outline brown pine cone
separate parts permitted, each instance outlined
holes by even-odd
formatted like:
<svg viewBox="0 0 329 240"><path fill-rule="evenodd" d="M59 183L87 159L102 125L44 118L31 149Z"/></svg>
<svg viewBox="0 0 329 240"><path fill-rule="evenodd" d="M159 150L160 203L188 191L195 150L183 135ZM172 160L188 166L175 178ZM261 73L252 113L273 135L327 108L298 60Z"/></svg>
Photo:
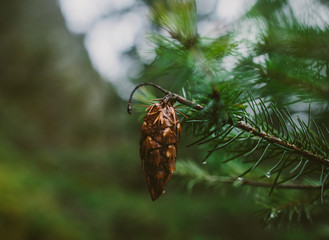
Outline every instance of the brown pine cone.
<svg viewBox="0 0 329 240"><path fill-rule="evenodd" d="M172 102L166 99L162 99L159 103L155 103L147 108L147 113L143 121L141 133L140 148L139 150L142 163L142 168L152 200L154 201L164 192L166 184L169 182L171 175L175 172L177 151L179 139L181 132L181 127L180 122L177 116Z"/></svg>

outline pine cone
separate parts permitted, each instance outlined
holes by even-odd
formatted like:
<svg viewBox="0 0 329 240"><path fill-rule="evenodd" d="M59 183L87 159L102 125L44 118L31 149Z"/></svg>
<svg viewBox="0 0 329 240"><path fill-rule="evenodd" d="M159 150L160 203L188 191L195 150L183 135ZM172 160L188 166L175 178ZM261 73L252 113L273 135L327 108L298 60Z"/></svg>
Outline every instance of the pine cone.
<svg viewBox="0 0 329 240"><path fill-rule="evenodd" d="M154 201L164 192L166 184L169 182L171 175L175 172L176 166L176 160L178 143L181 132L181 126L172 103L164 98L158 103L153 104L146 109L147 113L143 121L141 133L140 148L139 150L142 163L142 170L144 174L152 200Z"/></svg>

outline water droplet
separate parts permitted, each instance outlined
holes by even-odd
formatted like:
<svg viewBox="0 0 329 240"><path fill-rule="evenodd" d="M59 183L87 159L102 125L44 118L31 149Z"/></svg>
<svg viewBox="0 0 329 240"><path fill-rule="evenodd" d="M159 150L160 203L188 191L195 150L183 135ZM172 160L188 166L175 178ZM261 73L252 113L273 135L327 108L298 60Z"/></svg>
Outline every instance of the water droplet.
<svg viewBox="0 0 329 240"><path fill-rule="evenodd" d="M268 178L272 177L271 176L271 172L269 171L264 175Z"/></svg>
<svg viewBox="0 0 329 240"><path fill-rule="evenodd" d="M207 161L203 161L202 163L203 165L207 164Z"/></svg>
<svg viewBox="0 0 329 240"><path fill-rule="evenodd" d="M238 177L233 183L233 186L237 188L238 187L242 185L244 183L242 182L243 178L242 177Z"/></svg>
<svg viewBox="0 0 329 240"><path fill-rule="evenodd" d="M162 194L165 194L165 190L164 191L163 189Z"/></svg>
<svg viewBox="0 0 329 240"><path fill-rule="evenodd" d="M281 211L277 209L273 208L272 209L270 216L271 219L277 218Z"/></svg>

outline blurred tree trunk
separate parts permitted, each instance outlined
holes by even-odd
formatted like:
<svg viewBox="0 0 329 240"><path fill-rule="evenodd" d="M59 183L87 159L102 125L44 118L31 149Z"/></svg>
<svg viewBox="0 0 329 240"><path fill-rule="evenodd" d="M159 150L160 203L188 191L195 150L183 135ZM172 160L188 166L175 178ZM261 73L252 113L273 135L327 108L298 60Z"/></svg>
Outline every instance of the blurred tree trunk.
<svg viewBox="0 0 329 240"><path fill-rule="evenodd" d="M110 106L121 104L109 83L104 82L92 67L86 51L83 45L83 38L79 36L74 36L67 30L56 1L48 1L38 0L25 2L14 0L2 2L0 12L2 18L0 25L0 70L1 74L0 85L0 136L24 148L35 148L41 144L60 145L66 145L70 143L82 144L92 140L90 135L103 134L105 125L106 113Z"/></svg>

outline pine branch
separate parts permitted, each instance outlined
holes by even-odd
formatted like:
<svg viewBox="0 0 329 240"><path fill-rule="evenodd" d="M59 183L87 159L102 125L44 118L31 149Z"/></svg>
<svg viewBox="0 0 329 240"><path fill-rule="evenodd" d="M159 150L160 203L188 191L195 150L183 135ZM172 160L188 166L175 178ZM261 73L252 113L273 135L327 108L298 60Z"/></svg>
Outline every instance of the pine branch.
<svg viewBox="0 0 329 240"><path fill-rule="evenodd" d="M270 182L258 181L249 179L245 179L240 177L231 177L217 176L211 175L206 171L200 168L194 163L189 161L188 161L178 163L177 173L181 176L188 177L198 180L198 182L202 181L207 182L212 184L216 183L233 184L249 186L268 188L272 188L274 184ZM306 190L312 190L321 189L322 186L320 185L298 184L280 183L275 186L275 188L285 189Z"/></svg>
<svg viewBox="0 0 329 240"><path fill-rule="evenodd" d="M297 184L279 184L274 186L276 187L274 188L289 189L301 189L305 190L309 189L310 190L315 189L319 189L322 187L320 186L315 185ZM242 184L246 185L262 187L270 187L270 189L273 185L273 183L267 182L260 182L252 180L243 179L242 182ZM238 180L237 177L236 179Z"/></svg>
<svg viewBox="0 0 329 240"><path fill-rule="evenodd" d="M272 2L271 11L265 11L268 27L262 31L265 36L256 44L250 43L250 54L243 58L238 50L240 42L233 40L228 33L226 38L220 37L218 41L208 41L203 37L198 35L196 7L194 1L188 0L156 5L153 9L153 20L161 29L165 29L170 34L165 36L155 36L157 58L152 65L150 81L154 80L154 72L159 71L160 79L164 79L163 72L170 81L174 80L181 87L189 86L188 92L204 107L201 111L182 110L190 119L182 121L182 125L191 131L198 139L188 146L205 144L212 148L205 155L205 159L209 159L207 166L210 170L216 168L218 174L211 174L195 164L177 162L177 174L191 179L187 187L193 187L193 183L204 182L210 185L223 184L254 186L259 194L250 194L256 199L261 197L260 203L270 211L266 220L280 219L285 214L289 214L289 222L296 212L299 218L303 212L295 209L307 206L304 211L307 218L310 218L309 207L318 204L326 199L329 175L329 152L328 131L326 126L319 125L312 119L309 107L307 124L299 117L292 117L288 110L290 104L301 100L305 103L317 99L324 101L328 100L328 61L328 57L323 50L328 47L326 40L328 30L306 28L295 21L291 22L277 14L271 14L275 11L280 12L284 5ZM235 58L237 63L233 70L228 72L222 63L224 55ZM251 180L240 177L252 171L258 171ZM302 176L311 176L304 182L293 182ZM301 114L306 113L291 105L291 108ZM216 152L222 148L226 149L227 155ZM275 174L272 182L261 177L270 177ZM255 98L246 89L263 98ZM273 191L277 189L294 189L291 191ZM244 163L252 163L246 171ZM274 19L276 15L281 17L279 22ZM267 10L269 1L264 2ZM309 37L315 35L315 41ZM276 104L271 103L266 100L276 102ZM319 122L323 121L317 116ZM244 173L239 175L243 169Z"/></svg>
<svg viewBox="0 0 329 240"><path fill-rule="evenodd" d="M316 163L320 164L324 164L329 167L329 160L322 156L320 156L309 151L303 149L295 145L285 141L280 138L271 135L262 131L260 131L253 127L245 123L241 122L237 122L234 126L238 128L247 132L249 132L255 136L257 136L267 141L267 142L277 144L285 148L289 149L293 152L306 158Z"/></svg>
<svg viewBox="0 0 329 240"><path fill-rule="evenodd" d="M247 179L243 179L235 177L230 177L226 178L222 177L221 179L216 179L219 181L218 182L230 184L235 182L237 181L242 185L246 185L260 187L271 188L273 185L273 183L269 182L263 182ZM275 188L286 189L299 189L306 190L319 189L322 187L318 185L297 184L279 184L275 186Z"/></svg>

